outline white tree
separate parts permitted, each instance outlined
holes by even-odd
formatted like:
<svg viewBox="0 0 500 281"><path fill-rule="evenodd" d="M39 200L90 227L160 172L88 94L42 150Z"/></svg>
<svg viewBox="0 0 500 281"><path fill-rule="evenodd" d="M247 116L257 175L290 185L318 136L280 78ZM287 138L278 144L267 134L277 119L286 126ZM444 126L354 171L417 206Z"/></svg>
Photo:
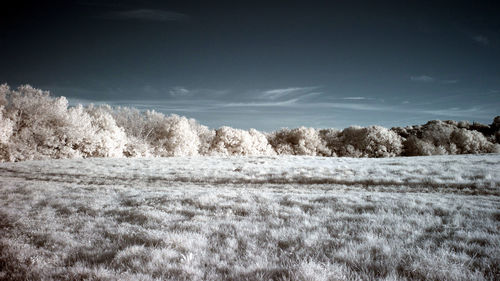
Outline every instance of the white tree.
<svg viewBox="0 0 500 281"><path fill-rule="evenodd" d="M55 98L50 97L48 92L35 89L28 85L19 87L16 91L11 91L8 98L9 102L7 106L6 115L13 121L13 132L9 146L10 157L15 161L21 160L55 158L62 158L75 157L74 151L66 146L66 138L65 129L69 123L66 122L67 108L67 101L65 97Z"/></svg>
<svg viewBox="0 0 500 281"><path fill-rule="evenodd" d="M173 115L168 118L167 127L167 137L168 141L166 143L167 150L169 151L169 156L189 156L198 155L198 151L200 144L200 140L197 134L193 129L190 124L189 120L185 117L181 117L177 115Z"/></svg>
<svg viewBox="0 0 500 281"><path fill-rule="evenodd" d="M8 101L7 100L7 95L11 94L10 93L10 87L6 84L1 84L0 87L0 106L4 106L7 105Z"/></svg>
<svg viewBox="0 0 500 281"><path fill-rule="evenodd" d="M92 154L89 156L96 157L124 157L124 152L127 141L127 137L123 129L117 126L115 120L109 112L111 107L105 106L95 107L91 106L87 110L92 119L91 122L95 132L91 144L91 148Z"/></svg>
<svg viewBox="0 0 500 281"><path fill-rule="evenodd" d="M124 107L119 107L114 110L111 113L118 127L123 128L127 136L128 141L125 146L124 153L126 157L140 157L153 156L151 149L150 142L146 140L147 131L147 122L145 114L134 108Z"/></svg>
<svg viewBox="0 0 500 281"><path fill-rule="evenodd" d="M93 150L94 150L96 138L95 137L95 129L92 123L92 118L81 104L75 107L69 108L64 118L64 124L65 122L64 130L65 142L66 146L74 150L78 157L90 157L95 154Z"/></svg>
<svg viewBox="0 0 500 281"><path fill-rule="evenodd" d="M402 138L395 132L379 126L362 127L356 126L352 126L340 132L337 137L332 139L329 145L336 155L340 156L357 157L392 157L400 155L402 151Z"/></svg>
<svg viewBox="0 0 500 281"><path fill-rule="evenodd" d="M177 115L173 115L166 117L162 113L158 113L154 111L147 111L146 113L145 134L144 139L149 142L154 156L187 156L198 155L200 144L200 139L195 129L190 125L194 122L190 122L186 117L181 117Z"/></svg>
<svg viewBox="0 0 500 281"><path fill-rule="evenodd" d="M451 134L450 139L457 149L457 152L462 154L473 153L485 153L500 152L498 144L494 144L488 141L484 135L477 131L473 130L459 129L455 129Z"/></svg>
<svg viewBox="0 0 500 281"><path fill-rule="evenodd" d="M261 133L256 130L252 129L249 131L242 130L225 126L216 130L214 139L213 139L210 151L212 154L225 155L229 156L234 155L271 155L275 154L272 148L269 144L266 137Z"/></svg>
<svg viewBox="0 0 500 281"><path fill-rule="evenodd" d="M488 153L498 151L498 146L487 139L494 140L493 132L494 123L490 126L477 123L471 125L467 122L461 122L433 120L422 126L414 126L405 128L408 135L404 143L405 155L428 155L451 154L478 153ZM478 131L476 129L481 130L484 134ZM488 134L488 138L484 135Z"/></svg>
<svg viewBox="0 0 500 281"><path fill-rule="evenodd" d="M222 127L215 131L199 124L195 120L175 115L168 116L154 111L141 112L132 108L120 108L114 109L106 105L84 107L80 105L68 109L68 101L63 97L51 97L49 92L39 90L25 84L12 91L7 84L1 84L0 89L0 161L16 161L34 159L86 157L186 156L199 155L272 155L276 154L365 157L388 157L401 155L404 149L404 155L421 155L500 152L500 146L497 142L500 138L500 116L495 117L491 125L476 123L433 120L424 125L388 129L377 126L363 128L355 126L340 131L333 129L318 130L311 128L282 129L266 135L254 129L248 131L226 127Z"/></svg>
<svg viewBox="0 0 500 281"><path fill-rule="evenodd" d="M215 137L215 130L210 129L206 126L201 125L197 123L194 119L189 119L190 126L192 129L197 135L199 139L199 144L198 153L201 155L209 155L210 151L211 145Z"/></svg>
<svg viewBox="0 0 500 281"><path fill-rule="evenodd" d="M11 161L9 150L8 146L10 142L10 139L13 133L13 122L9 119L4 117L3 115L4 107L0 105L0 162L9 161Z"/></svg>
<svg viewBox="0 0 500 281"><path fill-rule="evenodd" d="M268 135L269 141L276 152L280 155L284 155L288 154L295 155L309 155L314 156L319 155L326 156L330 156L331 152L324 141L320 136L318 131L313 128L300 127L300 128L291 129L284 128Z"/></svg>

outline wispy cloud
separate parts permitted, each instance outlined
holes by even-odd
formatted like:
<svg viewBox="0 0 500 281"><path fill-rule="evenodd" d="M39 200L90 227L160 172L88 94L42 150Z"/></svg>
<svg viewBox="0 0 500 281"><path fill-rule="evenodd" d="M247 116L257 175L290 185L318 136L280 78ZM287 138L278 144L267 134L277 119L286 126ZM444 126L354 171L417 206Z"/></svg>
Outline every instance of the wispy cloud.
<svg viewBox="0 0 500 281"><path fill-rule="evenodd" d="M410 79L412 81L425 83L429 83L434 82L444 84L455 84L461 81L457 79L441 79L433 77L426 75L419 75L417 76L411 76Z"/></svg>
<svg viewBox="0 0 500 281"><path fill-rule="evenodd" d="M372 111L393 111L397 109L395 108L384 105L376 104L369 104L347 103L339 103L325 102L321 103L315 102L299 102L299 99L290 99L285 101L267 102L260 102L238 103L228 103L219 105L222 107L279 107L297 108L300 107L300 108L309 110L314 109L345 109L349 110Z"/></svg>
<svg viewBox="0 0 500 281"><path fill-rule="evenodd" d="M346 100L365 100L369 98L364 97L345 97L341 99Z"/></svg>
<svg viewBox="0 0 500 281"><path fill-rule="evenodd" d="M385 105L378 104L374 103L370 104L352 103L337 103L328 102L324 103L312 103L307 106L309 106L315 108L320 108L345 109L351 110L372 111L393 111L396 109L395 108Z"/></svg>
<svg viewBox="0 0 500 281"><path fill-rule="evenodd" d="M489 40L486 36L480 35L475 35L477 36L473 36L472 39L476 42L483 45L487 45L489 44Z"/></svg>
<svg viewBox="0 0 500 281"><path fill-rule="evenodd" d="M312 92L305 94L298 97L298 99L299 99L303 100L311 97L318 96L322 94L322 92Z"/></svg>
<svg viewBox="0 0 500 281"><path fill-rule="evenodd" d="M170 95L176 97L182 96L186 96L190 94L190 91L187 89L183 87L173 87L169 92Z"/></svg>
<svg viewBox="0 0 500 281"><path fill-rule="evenodd" d="M163 22L168 21L185 21L189 19L188 15L176 12L156 9L136 9L134 10L116 11L110 12L104 15L103 18L117 20L130 20L153 21Z"/></svg>
<svg viewBox="0 0 500 281"><path fill-rule="evenodd" d="M433 77L426 75L420 75L418 76L411 76L410 79L411 81L422 82L428 83L429 82L433 82L435 79Z"/></svg>
<svg viewBox="0 0 500 281"><path fill-rule="evenodd" d="M177 100L183 100L187 99L191 100L193 96L197 97L197 102L200 99L211 99L216 100L226 98L228 98L228 94L232 91L225 89L218 89L196 88L190 88L182 86L177 86L169 89L168 92L171 97Z"/></svg>
<svg viewBox="0 0 500 281"><path fill-rule="evenodd" d="M257 102L237 103L231 103L221 104L222 107L276 107L289 106L293 105L297 103L298 99L290 99L290 100L271 102Z"/></svg>
<svg viewBox="0 0 500 281"><path fill-rule="evenodd" d="M273 100L276 99L291 95L302 94L308 93L309 92L317 88L318 87L290 87L288 88L284 88L268 90L262 92L261 98L265 98Z"/></svg>
<svg viewBox="0 0 500 281"><path fill-rule="evenodd" d="M491 113L490 115L485 109L478 106L474 106L476 107L466 108L459 108L457 107L444 109L428 110L422 110L421 113L423 113L440 116L453 117L463 117L482 118L486 118L491 117Z"/></svg>

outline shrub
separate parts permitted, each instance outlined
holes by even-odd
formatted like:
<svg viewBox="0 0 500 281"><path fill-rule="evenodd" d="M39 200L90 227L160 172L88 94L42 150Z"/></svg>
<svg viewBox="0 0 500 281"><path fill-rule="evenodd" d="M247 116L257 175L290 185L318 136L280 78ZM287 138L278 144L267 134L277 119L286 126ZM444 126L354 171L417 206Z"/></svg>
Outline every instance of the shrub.
<svg viewBox="0 0 500 281"><path fill-rule="evenodd" d="M339 156L358 157L392 157L400 155L402 151L402 138L395 132L379 126L361 127L353 126L343 130L334 138L330 141L329 146L335 154Z"/></svg>
<svg viewBox="0 0 500 281"><path fill-rule="evenodd" d="M167 117L161 113L153 111L147 111L145 116L146 120L144 134L145 132L144 138L150 145L153 155L158 156L177 156L198 155L198 150L200 145L200 141L198 136L191 126L190 122L187 118L174 115Z"/></svg>
<svg viewBox="0 0 500 281"><path fill-rule="evenodd" d="M122 127L118 127L114 119L110 113L111 108L108 106L104 106L96 107L90 106L87 111L91 117L91 123L94 130L94 133L90 143L90 147L91 154L85 156L100 157L125 157L124 152L127 141L127 137Z"/></svg>
<svg viewBox="0 0 500 281"><path fill-rule="evenodd" d="M68 102L65 97L51 98L48 92L35 89L27 85L12 91L5 87L1 88L6 100L6 106L3 111L5 116L9 119L12 126L12 132L8 143L2 147L2 156L4 160L15 161L37 159L86 157L116 157L123 156L123 146L126 141L126 136L121 129L117 127L111 115L103 109L97 109L93 107L85 108L79 106L68 109Z"/></svg>
<svg viewBox="0 0 500 281"><path fill-rule="evenodd" d="M309 155L314 156L318 155L325 156L331 156L331 152L326 145L326 143L321 139L318 131L313 128L300 127L293 129L284 128L268 135L269 142L278 155Z"/></svg>
<svg viewBox="0 0 500 281"><path fill-rule="evenodd" d="M27 85L12 90L4 83L0 88L0 161L17 161L35 159L87 157L189 156L198 155L292 155L369 157L389 157L401 155L421 155L500 152L500 116L495 117L491 125L476 123L433 120L422 126L395 127L390 130L377 126L363 127L352 126L341 131L334 129L318 129L302 127L293 129L281 129L266 135L254 129L244 130L227 127L221 127L215 131L199 124L195 120L175 115L166 116L154 111L141 112L134 108L121 107L114 109L107 105L84 107L80 105L69 108L65 97L51 97L48 92L39 90Z"/></svg>
<svg viewBox="0 0 500 281"><path fill-rule="evenodd" d="M26 85L8 93L7 98L8 102L5 112L12 123L12 135L7 149L11 161L52 158L71 158L80 156L72 147L71 134L67 131L78 130L79 122L74 123L68 119L67 101L64 97L56 98L51 98L48 92L35 89L30 86Z"/></svg>
<svg viewBox="0 0 500 281"><path fill-rule="evenodd" d="M457 149L457 153L461 154L474 153L486 153L499 152L498 146L488 141L480 132L474 130L456 129L452 132L450 137L451 141L455 145Z"/></svg>
<svg viewBox="0 0 500 281"><path fill-rule="evenodd" d="M4 107L0 105L0 162L8 161L12 161L13 160L10 156L8 144L10 143L10 139L13 133L13 122L9 119L4 117L3 115Z"/></svg>
<svg viewBox="0 0 500 281"><path fill-rule="evenodd" d="M200 125L193 119L189 119L175 115L168 116L154 111L149 111L142 113L137 110L132 108L120 107L112 112L118 126L123 127L130 141L126 145L126 154L130 156L185 156L203 154L208 154L208 150L210 146L214 133L206 127Z"/></svg>
<svg viewBox="0 0 500 281"><path fill-rule="evenodd" d="M269 144L266 136L254 129L247 131L224 126L215 131L215 137L214 137L210 148L211 154L231 156L229 155L271 155L275 154L272 148Z"/></svg>
<svg viewBox="0 0 500 281"><path fill-rule="evenodd" d="M6 118L5 119L3 115L4 107L0 105L0 144L8 144L13 132L13 123L10 119Z"/></svg>
<svg viewBox="0 0 500 281"><path fill-rule="evenodd" d="M486 136L477 130L473 129L469 130L465 128L482 128L486 132L485 126L479 125L476 122L474 126L469 126L468 123L462 122L458 123L444 122L437 120L433 120L422 126L413 127L407 128L409 135L404 143L404 154L409 156L422 155L456 154L473 153L488 153L498 151L498 146L489 141Z"/></svg>
<svg viewBox="0 0 500 281"><path fill-rule="evenodd" d="M500 116L496 116L493 121L491 125L490 124L493 133L494 132L493 136L493 140L496 141L497 144L500 143Z"/></svg>
<svg viewBox="0 0 500 281"><path fill-rule="evenodd" d="M199 139L199 144L198 153L201 155L209 155L211 146L216 134L215 131L210 129L206 126L201 125L197 123L194 119L189 119L190 126L197 135Z"/></svg>

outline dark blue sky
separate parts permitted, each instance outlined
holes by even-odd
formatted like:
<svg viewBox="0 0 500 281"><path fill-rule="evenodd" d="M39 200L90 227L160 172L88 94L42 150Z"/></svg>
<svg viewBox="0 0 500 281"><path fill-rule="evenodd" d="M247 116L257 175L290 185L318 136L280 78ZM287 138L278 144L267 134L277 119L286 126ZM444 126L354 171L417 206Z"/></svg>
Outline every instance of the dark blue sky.
<svg viewBox="0 0 500 281"><path fill-rule="evenodd" d="M302 126L342 128L351 125L383 125L388 127L421 123L433 119L469 120L490 123L494 116L500 113L500 9L496 1L158 1L105 1L83 0L75 2L52 2L45 4L22 1L2 2L0 21L0 83L7 83L14 87L26 83L68 97L72 103L106 103L114 105L126 105L196 118L201 123L212 127L228 126L266 130Z"/></svg>

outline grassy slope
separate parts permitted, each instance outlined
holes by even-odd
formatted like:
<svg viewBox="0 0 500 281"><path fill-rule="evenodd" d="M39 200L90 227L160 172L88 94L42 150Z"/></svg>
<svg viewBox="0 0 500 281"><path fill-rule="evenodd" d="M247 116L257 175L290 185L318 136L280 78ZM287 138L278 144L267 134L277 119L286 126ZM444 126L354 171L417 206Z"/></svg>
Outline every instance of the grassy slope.
<svg viewBox="0 0 500 281"><path fill-rule="evenodd" d="M164 279L183 280L405 280L498 280L500 276L500 208L499 183L500 155L383 159L261 158L207 159L174 158L147 160L114 160L106 159L13 163L0 165L0 280L53 279L137 280ZM297 181L301 175L322 184L305 184ZM273 184L264 183L267 177Z"/></svg>

